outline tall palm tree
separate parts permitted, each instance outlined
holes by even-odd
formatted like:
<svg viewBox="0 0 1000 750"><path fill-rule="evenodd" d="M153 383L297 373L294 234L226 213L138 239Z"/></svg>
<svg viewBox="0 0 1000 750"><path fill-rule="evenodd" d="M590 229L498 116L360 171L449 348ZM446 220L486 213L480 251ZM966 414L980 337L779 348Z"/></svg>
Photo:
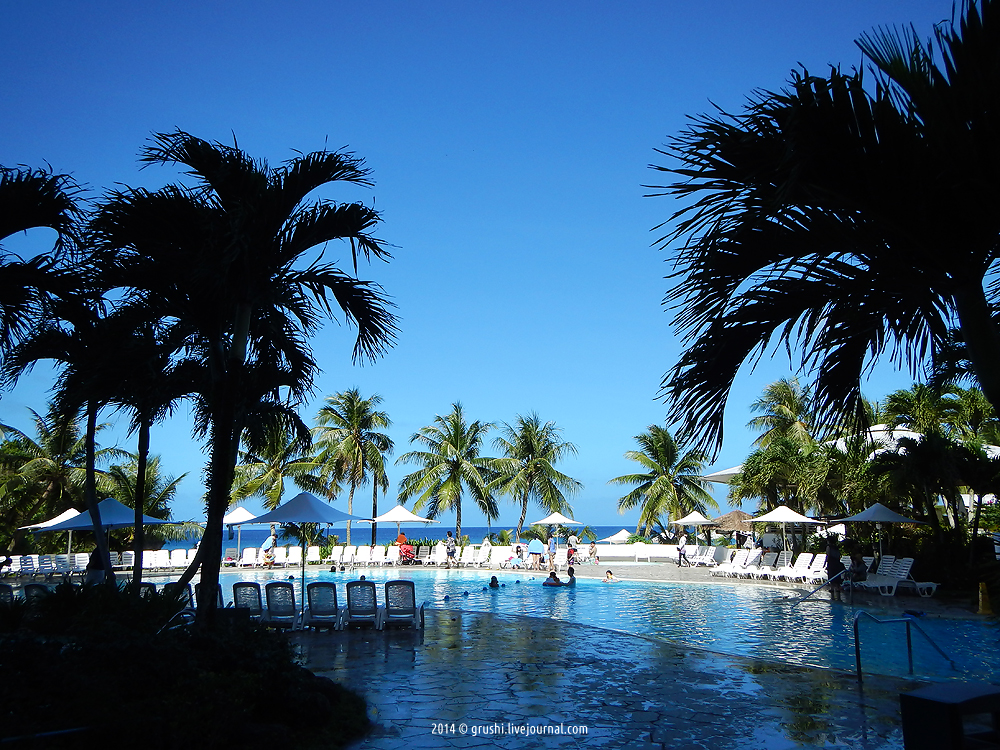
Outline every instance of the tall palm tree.
<svg viewBox="0 0 1000 750"><path fill-rule="evenodd" d="M494 479L493 459L479 455L486 435L493 426L491 423L478 421L467 422L461 403L455 402L449 414L436 416L433 424L422 428L411 436L410 442L422 445L426 450L408 452L399 457L396 463L415 464L422 467L403 478L400 484L399 499L403 503L415 497L414 511L427 507L427 517L434 518L441 513L453 509L456 513L455 537L461 538L462 496L466 489L482 512L492 519L499 516L489 483Z"/></svg>
<svg viewBox="0 0 1000 750"><path fill-rule="evenodd" d="M169 520L171 510L170 505L175 497L179 484L187 475L186 473L176 477L165 475L161 469L161 460L159 456L149 456L141 465L144 471L143 478L139 477L140 462L137 454L126 464L114 464L109 467L103 479L102 490L128 507L140 507L142 514L154 518ZM134 544L134 534L144 529L141 523L131 528L117 532L124 535L124 542Z"/></svg>
<svg viewBox="0 0 1000 750"><path fill-rule="evenodd" d="M353 498L356 488L371 481L373 496L373 518L377 516L377 495L379 488L386 492L388 485L385 469L385 456L393 454L394 442L380 430L388 429L392 423L386 412L377 409L383 399L376 393L367 399L362 397L359 390L355 388L329 396L316 417L317 445L320 449L319 460L333 468L333 475L349 484L348 513L353 513ZM346 532L347 544L351 539L351 525L348 521ZM376 524L372 524L372 544L375 543Z"/></svg>
<svg viewBox="0 0 1000 750"><path fill-rule="evenodd" d="M202 361L204 377L197 396L199 434L208 435L209 455L206 532L195 563L182 575L181 582L189 580L200 566L202 583L212 590L218 581L224 516L230 500L238 449L245 428L264 410L294 417L294 407L308 397L316 370L309 338L337 306L357 329L354 358L374 359L391 345L397 326L379 286L359 279L322 260L327 241L349 240L356 275L358 255L387 260L390 256L370 233L381 217L360 203L338 204L328 200L308 200L315 189L338 181L370 186L369 173L361 160L349 153L325 151L302 155L275 169L238 149L179 132L156 134L141 156L145 163L181 165L194 180L194 186L170 185L158 191L125 190L109 195L92 224L105 266L111 266L119 287L141 302L157 319L173 321L188 336L188 349ZM214 622L214 597L199 603L199 622Z"/></svg>
<svg viewBox="0 0 1000 750"><path fill-rule="evenodd" d="M636 535L643 529L647 537L655 525L664 528L663 517L672 515L679 518L695 510L704 513L710 508L718 511L718 504L707 490L709 483L701 477L706 464L706 456L699 450L684 450L665 428L651 424L645 433L635 436L640 450L626 451L625 458L638 463L645 470L641 473L623 475L609 480L609 484L633 487L632 491L618 500L618 509L620 514L637 506L641 507L636 529Z"/></svg>
<svg viewBox="0 0 1000 750"><path fill-rule="evenodd" d="M775 342L801 353L803 364L816 372L812 397L821 422L864 421L860 380L871 360L887 353L897 361L915 367L943 348L956 321L980 385L992 405L1000 404L1000 323L995 316L1000 298L995 276L1000 245L1000 214L986 207L1000 204L1000 155L995 112L1000 104L999 29L998 0L965 1L960 18L936 27L933 42L925 46L914 30L865 35L858 43L877 78L877 86L866 85L862 70L848 75L835 69L823 78L796 71L787 90L756 95L740 113L701 116L662 152L678 161L675 166L654 167L681 179L655 192L685 199L661 245L676 247L675 284L666 297L689 344L662 382L669 412L701 446L720 444L724 407L739 368Z"/></svg>
<svg viewBox="0 0 1000 750"><path fill-rule="evenodd" d="M899 389L890 394L885 401L885 410L891 426L904 426L920 434L945 434L958 417L959 405L957 400L952 397L954 390L950 385L939 389L920 383L915 383L908 389Z"/></svg>
<svg viewBox="0 0 1000 750"><path fill-rule="evenodd" d="M499 475L493 482L492 489L511 496L521 510L514 540L519 541L526 517L529 501L533 500L542 508L550 513L567 511L569 507L566 495L574 495L582 489L582 483L556 470L555 464L568 455L576 455L577 449L574 444L560 440L561 430L551 421L542 423L537 413L531 413L526 417L518 416L514 425L504 423L500 428L502 435L494 440L494 446L503 456L495 461L493 467Z"/></svg>

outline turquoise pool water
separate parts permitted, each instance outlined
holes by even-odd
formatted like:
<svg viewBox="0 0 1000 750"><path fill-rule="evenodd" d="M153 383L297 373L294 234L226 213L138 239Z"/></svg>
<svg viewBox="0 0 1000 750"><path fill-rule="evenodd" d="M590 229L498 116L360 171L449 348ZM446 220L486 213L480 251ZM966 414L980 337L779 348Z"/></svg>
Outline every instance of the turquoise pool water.
<svg viewBox="0 0 1000 750"><path fill-rule="evenodd" d="M540 579L506 574L497 577L506 585L498 590L484 589L492 573L478 570L429 570L405 568L374 568L345 573L307 571L307 581L321 580L345 583L362 575L377 583L400 578L414 580L418 600L435 607L557 619L671 641L725 653L849 671L855 668L853 621L855 610L844 604L807 600L795 608L775 601L775 590L757 586L627 582L606 585L597 580L580 579L574 588L543 588ZM1000 684L1000 626L993 622L925 617L914 620L958 665L957 671L913 630L914 676L936 679L977 679ZM864 672L907 676L905 625L899 624L880 625L862 618L860 629ZM280 580L294 574L298 583L298 570L254 571L224 571L223 588L227 601L231 598L231 584L238 580ZM866 607L871 614L881 619L897 619L899 615ZM337 592L342 600L346 592L342 586Z"/></svg>

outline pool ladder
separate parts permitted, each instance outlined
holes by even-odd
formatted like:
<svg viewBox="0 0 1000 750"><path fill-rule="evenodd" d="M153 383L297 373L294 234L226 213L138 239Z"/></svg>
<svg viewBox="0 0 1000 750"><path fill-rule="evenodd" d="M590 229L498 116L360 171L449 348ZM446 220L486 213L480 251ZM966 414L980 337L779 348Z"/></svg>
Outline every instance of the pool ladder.
<svg viewBox="0 0 1000 750"><path fill-rule="evenodd" d="M863 616L881 625L887 624L902 623L906 624L906 638L909 674L913 675L913 657L911 628L916 628L939 654L948 661L953 670L957 669L955 663L927 634L912 617L880 620L864 610L859 610L854 614L853 625L855 645L857 678L860 684L862 680L861 649L859 630L859 620Z"/></svg>

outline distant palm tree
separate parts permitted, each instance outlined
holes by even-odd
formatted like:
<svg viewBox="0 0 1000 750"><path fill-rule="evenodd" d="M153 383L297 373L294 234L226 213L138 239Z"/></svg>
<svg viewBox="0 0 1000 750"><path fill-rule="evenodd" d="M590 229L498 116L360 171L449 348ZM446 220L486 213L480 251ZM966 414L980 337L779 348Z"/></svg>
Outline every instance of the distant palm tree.
<svg viewBox="0 0 1000 750"><path fill-rule="evenodd" d="M569 511L566 494L573 495L582 489L582 483L556 470L555 464L565 456L577 454L576 445L559 440L560 429L551 421L543 424L535 412L526 417L518 416L514 425L505 423L500 427L502 435L494 440L494 447L503 455L494 462L493 467L499 476L491 484L491 489L510 496L521 509L515 539L519 540L526 517L530 499L550 513Z"/></svg>
<svg viewBox="0 0 1000 750"><path fill-rule="evenodd" d="M894 427L903 426L920 434L944 434L950 424L954 423L958 416L959 406L957 400L951 397L955 389L950 385L939 389L920 383L915 383L908 389L899 389L888 395L885 401L885 409L890 425Z"/></svg>
<svg viewBox="0 0 1000 750"><path fill-rule="evenodd" d="M328 397L316 417L316 439L320 462L332 467L332 475L339 481L346 481L349 486L348 513L353 513L353 499L356 488L370 482L372 483L373 518L377 516L377 494L379 489L387 492L388 482L385 470L385 456L393 454L394 442L380 430L388 429L392 424L387 412L376 409L383 401L378 393L364 399L356 387ZM346 532L347 545L351 543L351 525L348 521ZM372 524L372 544L375 543L376 524Z"/></svg>
<svg viewBox="0 0 1000 750"><path fill-rule="evenodd" d="M635 534L644 528L647 537L655 524L663 528L663 516L674 516L679 518L695 510L705 513L709 507L717 511L719 506L707 490L709 483L702 478L706 461L704 454L699 451L684 451L665 428L651 424L645 433L635 436L640 450L625 452L624 457L640 464L645 471L641 473L624 475L609 480L609 484L635 487L631 492L618 500L619 514L636 507L641 508Z"/></svg>
<svg viewBox="0 0 1000 750"><path fill-rule="evenodd" d="M231 504L239 504L252 497L261 497L263 507L268 511L279 507L284 492L286 480L290 480L301 489L330 498L337 494L337 488L319 475L324 464L313 450L312 440L308 431L298 432L283 420L277 420L263 429L263 442L246 447L235 470L235 478Z"/></svg>
<svg viewBox="0 0 1000 750"><path fill-rule="evenodd" d="M720 445L725 405L739 369L775 344L800 353L803 364L815 373L812 394L820 423L864 423L861 378L873 359L885 355L915 368L944 349L957 322L972 369L991 404L1000 405L1000 286L995 282L1000 251L1000 213L986 207L1000 205L1000 153L995 146L1000 69L996 57L1000 5L994 0L961 2L961 17L937 26L929 46L912 29L866 35L857 42L868 64L850 75L833 68L825 78L794 71L788 90L757 93L740 113L699 116L664 152L677 162L659 169L678 179L671 185L654 187L655 194L683 199L661 244L676 249L674 283L664 303L677 310L676 322L687 339L682 356L662 381L669 415L700 448Z"/></svg>
<svg viewBox="0 0 1000 750"><path fill-rule="evenodd" d="M138 475L139 463L138 456L133 456L131 461L126 465L115 464L109 467L101 483L102 490L128 507L134 508L139 504L142 515L165 520L170 518L170 506L175 496L179 484L187 476L186 472L178 477L166 476L161 472L161 463L160 456L148 456L144 463L145 479L141 484L141 490L136 491L140 484ZM125 543L131 543L134 531L143 528L139 525L129 529L123 530Z"/></svg>
<svg viewBox="0 0 1000 750"><path fill-rule="evenodd" d="M809 418L810 405L808 388L801 386L797 378L783 378L766 386L761 397L751 404L750 410L761 415L751 419L747 427L761 433L753 443L757 446L766 447L778 437L789 437L805 444L813 442L812 427Z"/></svg>
<svg viewBox="0 0 1000 750"><path fill-rule="evenodd" d="M427 506L427 517L434 518L442 512L453 509L456 513L455 536L461 539L462 496L466 488L482 512L489 517L498 518L496 503L489 488L490 481L495 478L492 466L494 459L479 455L485 436L492 427L492 423L476 421L467 424L462 404L455 402L449 414L435 417L434 424L423 427L410 437L410 442L423 445L427 450L409 452L399 457L397 463L416 464L422 467L402 479L398 498L404 503L415 497L414 511Z"/></svg>

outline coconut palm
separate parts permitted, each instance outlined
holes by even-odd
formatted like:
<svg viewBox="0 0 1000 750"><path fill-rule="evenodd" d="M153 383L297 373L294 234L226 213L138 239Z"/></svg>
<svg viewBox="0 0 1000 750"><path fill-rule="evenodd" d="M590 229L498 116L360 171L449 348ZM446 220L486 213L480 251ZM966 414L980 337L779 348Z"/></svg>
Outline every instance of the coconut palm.
<svg viewBox="0 0 1000 750"><path fill-rule="evenodd" d="M422 428L411 436L410 442L422 445L426 450L408 452L399 457L396 463L420 465L418 470L405 476L400 483L399 500L403 503L415 497L414 510L418 511L427 506L427 518L434 518L441 513L450 510L456 511L455 537L461 538L462 503L463 493L467 490L481 511L490 518L498 517L498 510L489 483L495 478L492 466L495 459L480 455L485 436L492 427L492 423L477 421L467 422L461 403L455 402L449 414L436 416L433 424Z"/></svg>
<svg viewBox="0 0 1000 750"><path fill-rule="evenodd" d="M582 489L581 483L556 469L555 464L568 455L576 455L577 449L574 444L559 440L561 431L552 421L542 423L537 413L531 413L526 417L518 416L514 425L504 423L500 428L502 435L494 440L494 448L503 455L492 464L498 476L491 485L491 490L509 495L521 509L515 539L519 541L527 513L529 501L533 501L548 513L570 511L566 495L574 495Z"/></svg>
<svg viewBox="0 0 1000 750"><path fill-rule="evenodd" d="M1000 202L998 131L993 113L1000 104L1000 76L997 1L963 2L961 18L937 27L933 42L924 45L913 30L865 35L858 43L878 80L876 87L866 85L861 71L847 75L834 68L825 78L796 71L787 90L757 94L740 113L701 116L663 151L679 164L657 168L682 179L654 193L685 199L661 245L677 248L674 286L666 297L689 344L662 383L669 412L702 447L721 442L724 407L739 368L775 342L801 354L804 366L816 372L812 394L820 422L864 421L860 379L872 360L886 353L911 369L935 356L957 322L978 381L991 404L1000 404L1000 328L995 317L1000 291L995 281L1000 214L990 208Z"/></svg>
<svg viewBox="0 0 1000 750"><path fill-rule="evenodd" d="M948 427L957 420L959 407L952 386L945 386L942 390L920 383L915 383L908 389L899 389L890 394L885 401L885 411L891 426L904 426L920 434L943 434L948 431Z"/></svg>
<svg viewBox="0 0 1000 750"><path fill-rule="evenodd" d="M202 362L204 376L196 400L199 434L209 437L209 455L206 532L196 561L180 579L186 583L201 566L201 580L210 590L216 586L221 558L222 520L230 501L238 448L245 429L265 412L294 418L294 407L309 395L316 369L309 338L337 306L357 329L354 358L375 359L391 344L396 328L390 306L377 285L359 279L322 260L326 243L337 239L350 241L355 274L358 257L385 259L391 257L370 233L381 217L360 203L338 204L328 200L307 200L314 190L335 181L371 185L363 160L344 152L319 152L301 155L274 169L237 148L201 140L181 131L155 135L141 156L145 163L181 165L194 180L194 187L171 185L157 191L125 190L110 194L92 224L105 267L110 266L118 286L145 306L156 319L171 321L187 335L187 349ZM199 604L199 621L213 622L214 597Z"/></svg>
<svg viewBox="0 0 1000 750"><path fill-rule="evenodd" d="M808 388L803 387L796 378L783 378L766 386L761 397L751 404L750 410L760 414L750 420L747 427L761 433L753 444L757 446L766 447L779 437L789 437L804 444L813 442L812 427L809 417L810 406Z"/></svg>
<svg viewBox="0 0 1000 750"><path fill-rule="evenodd" d="M101 490L128 507L140 506L142 514L154 518L169 519L171 503L175 497L178 485L187 475L186 473L176 477L164 475L161 469L161 460L159 456L148 456L142 464L144 471L144 481L140 481L139 474L140 463L138 455L131 455L129 463L110 465L101 483ZM123 543L134 545L134 535L143 528L142 524L116 533L123 534Z"/></svg>
<svg viewBox="0 0 1000 750"><path fill-rule="evenodd" d="M241 454L240 464L236 468L231 504L239 504L251 497L261 497L263 506L267 511L279 507L287 479L300 488L331 499L336 496L338 488L330 483L329 477L318 476L324 464L313 450L311 435L308 430L298 431L284 420L278 420L273 424L267 425L263 432L263 442L247 447Z"/></svg>
<svg viewBox="0 0 1000 750"><path fill-rule="evenodd" d="M718 505L707 489L710 484L701 477L706 464L706 456L698 450L685 450L664 427L650 425L645 433L635 436L640 449L624 453L625 458L640 464L645 472L620 476L609 480L609 484L635 487L618 501L619 514L640 506L640 513L636 529L636 535L644 528L644 536L648 536L654 525L663 527L663 517L675 516L679 518L695 510L703 514L710 508L718 511Z"/></svg>
<svg viewBox="0 0 1000 750"><path fill-rule="evenodd" d="M362 397L359 390L355 388L329 396L316 417L317 426L316 431L320 462L332 467L332 475L349 484L348 513L353 513L353 497L357 487L372 482L373 518L377 516L377 494L379 489L387 492L388 482L385 470L385 458L394 451L393 441L379 430L388 429L392 423L386 412L377 409L383 399L376 393L367 399ZM351 539L351 527L348 521L346 532L347 545ZM376 524L372 524L372 544L375 543Z"/></svg>

